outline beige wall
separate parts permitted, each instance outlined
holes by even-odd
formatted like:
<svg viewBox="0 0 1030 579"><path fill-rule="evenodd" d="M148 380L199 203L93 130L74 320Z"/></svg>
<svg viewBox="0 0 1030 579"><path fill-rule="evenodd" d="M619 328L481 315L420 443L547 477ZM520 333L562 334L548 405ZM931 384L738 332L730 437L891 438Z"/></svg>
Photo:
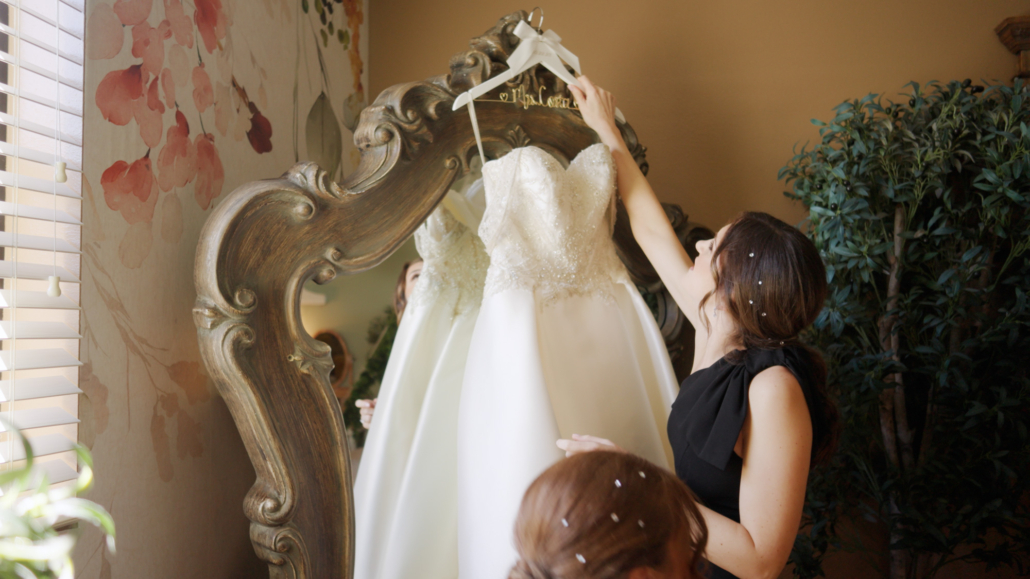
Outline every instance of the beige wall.
<svg viewBox="0 0 1030 579"><path fill-rule="evenodd" d="M254 553L241 503L255 476L234 422L201 363L192 313L194 303L193 266L199 231L212 209L243 182L279 176L297 160L316 157L321 149L347 173L357 165L351 134L342 124L360 104L367 81L367 24L362 23L368 2L351 0L335 5L334 29L344 28L351 42L320 38L318 16L301 14L301 0L88 0L86 36L82 264L83 333L79 439L93 450L97 485L87 496L111 510L117 526L117 555L107 553L97 532L85 532L75 554L77 577L92 579L232 578L269 576ZM309 124L309 113L324 90L331 114L314 115L322 122ZM175 127L178 114L189 125L188 145ZM308 137L319 129L326 135L310 147ZM318 50L326 62L326 75L320 73ZM340 134L339 148L317 145L331 142ZM147 95L136 98L141 78Z"/></svg>
<svg viewBox="0 0 1030 579"><path fill-rule="evenodd" d="M744 1L656 0L621 1L605 0L546 2L545 27L556 30L593 80L616 94L621 108L648 150L651 182L662 200L677 203L696 221L717 227L742 210L763 210L794 223L803 218L803 210L782 195L784 187L775 174L791 158L794 145L819 138L809 119L830 117L835 104L873 92L894 96L911 80L1010 79L1016 70L1016 57L1005 51L992 29L1007 16L1030 14L1027 0L877 0L843 2L839 0ZM495 0L459 1L391 0L370 5L371 96L391 85L446 73L450 56L467 48L469 39L490 28L500 16L520 8L528 10L534 6ZM858 578L876 575L865 559L835 555L824 567L829 578ZM885 537L873 526L862 524L854 531L865 543L886 548ZM953 564L941 577L982 577L982 570Z"/></svg>
<svg viewBox="0 0 1030 579"><path fill-rule="evenodd" d="M775 174L792 155L792 146L818 137L810 118L828 118L838 103L873 92L895 95L909 80L1008 79L1016 72L1016 59L998 41L992 29L1007 16L1030 14L1027 0L877 0L844 2L839 0L637 0L566 0L544 3L546 28L552 28L563 37L563 44L578 55L585 73L617 96L620 107L648 150L651 183L662 200L681 204L693 220L717 227L741 210L762 210L796 223L804 213L783 195ZM485 31L503 14L535 6L496 0L459 1L391 0L370 5L371 70L370 95L376 95L388 86L446 72L450 56L467 48L468 39Z"/></svg>

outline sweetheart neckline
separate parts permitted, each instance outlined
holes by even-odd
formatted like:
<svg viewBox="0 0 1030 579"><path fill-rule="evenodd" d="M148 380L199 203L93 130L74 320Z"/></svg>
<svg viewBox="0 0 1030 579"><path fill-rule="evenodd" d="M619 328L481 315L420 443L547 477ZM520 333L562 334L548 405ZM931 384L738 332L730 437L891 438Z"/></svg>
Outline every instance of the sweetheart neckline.
<svg viewBox="0 0 1030 579"><path fill-rule="evenodd" d="M559 160L541 148L533 145L529 145L515 148L507 154L503 156L486 162L483 166L484 171L492 164L499 163L512 156L516 151L533 150L543 156L546 162L554 163L561 172L566 173L574 166L581 157L584 157L587 152L597 147L602 147L607 150L609 148L603 143L595 143L579 151L570 162L568 167L563 167Z"/></svg>

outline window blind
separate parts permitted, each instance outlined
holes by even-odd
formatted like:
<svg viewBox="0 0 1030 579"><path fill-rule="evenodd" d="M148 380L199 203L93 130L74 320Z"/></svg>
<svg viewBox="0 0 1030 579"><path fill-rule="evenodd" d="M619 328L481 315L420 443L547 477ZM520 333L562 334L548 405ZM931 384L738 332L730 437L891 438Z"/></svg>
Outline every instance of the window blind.
<svg viewBox="0 0 1030 579"><path fill-rule="evenodd" d="M80 236L84 42L84 0L0 0L0 344L0 414L28 436L38 464L53 484L75 479L77 466L72 447L77 438L78 389ZM0 425L0 465L6 468L26 457L16 438Z"/></svg>

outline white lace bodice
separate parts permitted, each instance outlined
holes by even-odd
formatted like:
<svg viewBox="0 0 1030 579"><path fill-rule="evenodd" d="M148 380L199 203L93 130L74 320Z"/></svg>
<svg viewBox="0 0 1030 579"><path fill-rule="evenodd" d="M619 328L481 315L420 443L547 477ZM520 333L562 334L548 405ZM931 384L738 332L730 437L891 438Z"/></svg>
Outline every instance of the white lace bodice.
<svg viewBox="0 0 1030 579"><path fill-rule="evenodd" d="M475 232L457 220L442 204L427 219L416 231L414 235L417 251L424 261L421 274L411 299L413 304L448 299L454 300L455 314L463 313L479 305L482 299L485 279L489 261L482 242Z"/></svg>
<svg viewBox="0 0 1030 579"><path fill-rule="evenodd" d="M491 263L486 280L485 295L511 289L529 289L545 300L583 294L610 295L613 282L628 281L628 274L618 257L611 238L614 222L615 169L608 146L596 144L582 151L566 169L552 156L537 147L518 148L502 158L485 163L483 170L486 199L486 209L479 231Z"/></svg>

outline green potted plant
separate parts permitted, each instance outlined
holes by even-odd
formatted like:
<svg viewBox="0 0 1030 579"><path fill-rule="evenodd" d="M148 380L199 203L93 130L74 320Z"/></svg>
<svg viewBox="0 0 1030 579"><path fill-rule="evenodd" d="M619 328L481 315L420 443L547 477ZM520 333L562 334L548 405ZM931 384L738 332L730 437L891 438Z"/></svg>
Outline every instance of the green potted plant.
<svg viewBox="0 0 1030 579"><path fill-rule="evenodd" d="M977 86L969 81L907 85L912 91L897 103L872 95L840 104L832 121L818 122L822 141L797 153L779 173L792 189L785 195L802 202L810 212L803 226L822 252L830 286L826 307L807 339L825 353L845 423L841 445L833 463L812 473L805 513L806 523L792 554L796 577L819 577L822 557L829 548L862 548L838 526L839 518L860 516L884 526L889 536L891 578L930 577L957 559L1030 571L1030 437L1030 303L1030 87L1018 78L1012 86Z"/></svg>
<svg viewBox="0 0 1030 579"><path fill-rule="evenodd" d="M26 458L22 466L0 473L0 488L4 489L0 501L0 578L6 579L47 578L72 579L74 574L71 556L77 536L73 531L58 531L54 526L63 520L74 520L95 525L106 535L108 548L113 552L115 531L113 520L107 511L97 504L76 496L92 485L92 460L88 451L79 444L74 448L80 463L79 475L72 485L51 489L45 476L35 464L31 444L21 433L1 419L11 436L17 437L24 450Z"/></svg>

